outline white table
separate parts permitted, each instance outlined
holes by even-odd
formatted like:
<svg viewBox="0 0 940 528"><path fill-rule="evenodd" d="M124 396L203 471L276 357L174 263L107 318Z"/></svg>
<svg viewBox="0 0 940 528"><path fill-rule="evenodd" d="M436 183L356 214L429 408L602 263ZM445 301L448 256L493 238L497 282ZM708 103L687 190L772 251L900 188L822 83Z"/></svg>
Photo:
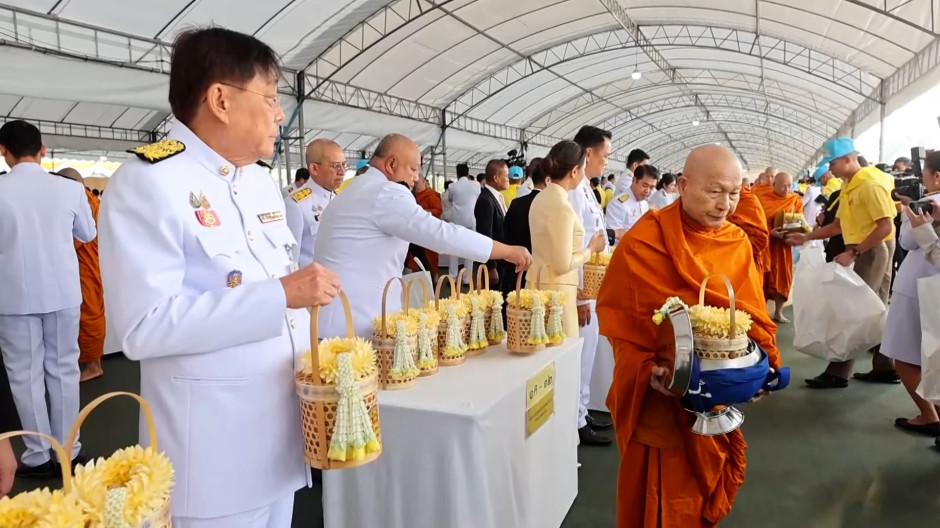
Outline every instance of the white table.
<svg viewBox="0 0 940 528"><path fill-rule="evenodd" d="M421 379L416 387L402 391L381 391L379 397L384 454L376 461L360 468L323 472L323 498L326 528L559 528L576 496L578 488L576 427L581 339L568 339L565 343L530 356L511 356L502 345L457 367L442 367L437 375ZM555 369L554 415L529 438L525 434L526 381L554 361Z"/></svg>
<svg viewBox="0 0 940 528"><path fill-rule="evenodd" d="M590 397L588 405L588 409L606 412L609 412L605 402L612 383L612 378L614 367L614 360L612 347L608 339L604 336L600 336L598 342L590 385Z"/></svg>

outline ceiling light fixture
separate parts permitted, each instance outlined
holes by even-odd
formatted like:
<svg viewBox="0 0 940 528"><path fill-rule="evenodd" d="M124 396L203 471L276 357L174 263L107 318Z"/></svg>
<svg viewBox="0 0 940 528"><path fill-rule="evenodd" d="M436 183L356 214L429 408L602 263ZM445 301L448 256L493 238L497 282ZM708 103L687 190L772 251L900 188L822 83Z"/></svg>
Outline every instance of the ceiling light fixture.
<svg viewBox="0 0 940 528"><path fill-rule="evenodd" d="M692 123L693 126L699 126L700 122L697 120L693 120Z"/></svg>
<svg viewBox="0 0 940 528"><path fill-rule="evenodd" d="M634 80L638 80L642 77L642 73L640 71L636 70L632 72L631 77Z"/></svg>

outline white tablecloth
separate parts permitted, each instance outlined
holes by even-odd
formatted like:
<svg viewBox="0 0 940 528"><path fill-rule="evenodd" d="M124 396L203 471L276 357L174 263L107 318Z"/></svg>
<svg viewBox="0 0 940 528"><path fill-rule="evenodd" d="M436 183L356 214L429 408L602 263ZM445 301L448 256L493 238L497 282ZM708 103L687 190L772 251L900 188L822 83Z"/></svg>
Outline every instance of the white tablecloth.
<svg viewBox="0 0 940 528"><path fill-rule="evenodd" d="M402 391L381 391L379 398L384 453L377 461L359 468L324 472L323 496L325 527L335 528L559 528L576 496L578 488L576 427L581 339L568 339L564 344L530 356L512 356L502 347L490 350L483 356L470 358L460 367L442 367L438 375L420 379L416 387ZM525 438L526 381L554 361L556 370L554 414L532 437Z"/></svg>
<svg viewBox="0 0 940 528"><path fill-rule="evenodd" d="M590 386L590 399L588 405L588 409L606 412L610 412L606 405L606 400L612 381L612 377L614 366L613 352L611 344L605 336L600 336L598 342L592 374Z"/></svg>

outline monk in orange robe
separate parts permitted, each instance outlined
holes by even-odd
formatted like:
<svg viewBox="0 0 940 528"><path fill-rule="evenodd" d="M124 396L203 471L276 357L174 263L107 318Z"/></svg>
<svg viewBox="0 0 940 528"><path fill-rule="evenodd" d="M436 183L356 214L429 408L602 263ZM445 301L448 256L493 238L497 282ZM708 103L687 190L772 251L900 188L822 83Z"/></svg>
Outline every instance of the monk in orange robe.
<svg viewBox="0 0 940 528"><path fill-rule="evenodd" d="M441 218L443 212L441 195L428 185L427 181L423 176L419 176L414 188L416 201L421 207L437 218ZM439 255L435 252L425 249L425 253L428 261L430 274L436 278L438 274L438 269ZM413 261L413 256L409 254L407 261L407 266L414 271L418 271L417 265Z"/></svg>
<svg viewBox="0 0 940 528"><path fill-rule="evenodd" d="M793 250L786 242L786 233L781 229L774 229L775 218L778 212L803 214L803 206L801 197L792 192L792 176L782 171L774 178L772 186L766 187L767 191L756 193L764 210L766 220L771 236L769 248L770 260L770 267L765 270L765 278L764 285L766 298L773 301L775 305L773 319L780 324L789 322L783 315L783 307L789 297L793 279Z"/></svg>
<svg viewBox="0 0 940 528"><path fill-rule="evenodd" d="M737 206L733 214L729 215L728 221L744 230L751 244L754 259L759 275L763 276L770 266L769 241L769 229L762 205L756 195L745 185L742 189Z"/></svg>
<svg viewBox="0 0 940 528"><path fill-rule="evenodd" d="M106 328L102 281L100 273L98 253L98 242L97 237L90 242L84 243L74 240L79 266L80 281L83 299L80 311L80 323L78 341L80 353L79 361L81 369L80 381L86 381L103 375L101 360L103 354ZM99 199L86 188L86 194L95 222L98 222ZM64 168L57 173L84 185L84 181L76 169Z"/></svg>
<svg viewBox="0 0 940 528"><path fill-rule="evenodd" d="M760 280L746 233L726 220L735 207L742 184L740 163L730 151L714 144L691 151L678 186L680 199L669 207L645 214L617 246L596 303L601 334L608 337L614 349L615 367L607 404L611 412L621 458L618 480L618 528L714 528L729 512L745 474L745 442L741 430L719 436L697 436L689 430L695 416L683 409L679 399L666 389L674 359L674 339L670 325L655 326L651 318L669 297L677 296L690 305L697 303L700 284L709 274L720 273L728 276L735 291L737 309L747 311L754 320L749 335L767 351L772 368L781 366L775 339L776 326L766 313ZM709 281L705 300L708 305L728 307L731 300L722 280Z"/></svg>

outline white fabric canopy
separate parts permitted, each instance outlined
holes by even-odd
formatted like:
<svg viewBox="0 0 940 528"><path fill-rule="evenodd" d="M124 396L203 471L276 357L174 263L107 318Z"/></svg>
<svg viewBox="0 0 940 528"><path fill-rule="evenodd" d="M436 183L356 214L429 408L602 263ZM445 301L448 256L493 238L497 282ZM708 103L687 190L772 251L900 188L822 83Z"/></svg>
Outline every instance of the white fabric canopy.
<svg viewBox="0 0 940 528"><path fill-rule="evenodd" d="M560 138L569 138L585 123L615 130L612 172L620 169L629 150L643 147L663 169L677 168L691 147L716 142L732 147L751 170L766 164L793 170L810 163L823 139L847 132L886 103L888 111L929 88L936 74L939 11L934 0L532 0L274 0L263 2L220 0L172 0L145 4L106 0L14 0L0 7L1 52L6 68L0 83L0 116L84 127L60 135L134 143L164 131L169 111L166 92L172 38L184 27L214 24L252 34L270 44L284 60L283 103L289 116L295 112L297 72L305 72L304 139L335 137L349 151L369 150L385 132L405 133L443 158L442 126L446 126L447 162L481 162L527 143L531 153L544 151Z"/></svg>

